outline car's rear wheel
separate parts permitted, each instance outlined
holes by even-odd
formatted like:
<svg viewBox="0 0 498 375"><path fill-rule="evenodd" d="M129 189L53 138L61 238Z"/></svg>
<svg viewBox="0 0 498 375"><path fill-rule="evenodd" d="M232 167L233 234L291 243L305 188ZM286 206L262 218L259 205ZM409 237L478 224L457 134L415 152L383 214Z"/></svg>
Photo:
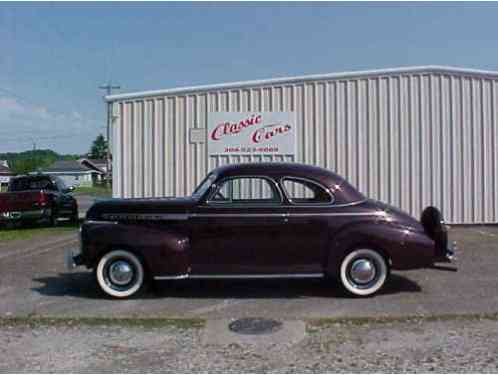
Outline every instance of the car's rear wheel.
<svg viewBox="0 0 498 375"><path fill-rule="evenodd" d="M113 250L102 257L98 263L96 269L96 277L99 285L103 292L112 297L117 298L126 298L132 296L142 289L144 282L144 266L138 257L130 251L124 250Z"/></svg>
<svg viewBox="0 0 498 375"><path fill-rule="evenodd" d="M353 251L346 255L340 265L340 280L342 285L346 291L353 295L362 297L371 296L380 290L384 285L387 279L389 272L389 267L383 255L379 252L373 249L365 248L360 248Z"/></svg>

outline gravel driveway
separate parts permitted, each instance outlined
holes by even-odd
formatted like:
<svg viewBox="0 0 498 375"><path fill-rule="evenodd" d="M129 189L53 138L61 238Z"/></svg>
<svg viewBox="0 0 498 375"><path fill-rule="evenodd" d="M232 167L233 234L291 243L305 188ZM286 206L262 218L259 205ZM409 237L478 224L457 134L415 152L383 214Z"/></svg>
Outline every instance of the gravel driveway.
<svg viewBox="0 0 498 375"><path fill-rule="evenodd" d="M269 341L267 345L240 344L228 341L224 344L210 344L205 337L205 328L182 329L168 326L159 328L102 326L46 326L6 325L0 328L0 372L231 372L235 373L256 372L482 372L498 372L498 321L494 319L451 319L438 321L336 323L325 326L308 325L307 334L301 341L291 345Z"/></svg>

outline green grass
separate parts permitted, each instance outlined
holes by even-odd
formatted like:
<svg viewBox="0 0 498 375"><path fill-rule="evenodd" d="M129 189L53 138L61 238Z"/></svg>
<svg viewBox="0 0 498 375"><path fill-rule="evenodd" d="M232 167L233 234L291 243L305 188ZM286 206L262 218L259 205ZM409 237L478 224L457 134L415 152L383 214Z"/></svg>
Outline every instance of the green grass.
<svg viewBox="0 0 498 375"><path fill-rule="evenodd" d="M108 326L131 327L156 328L167 327L171 327L183 329L202 328L205 324L204 319L190 318L111 318L89 317L72 318L58 317L46 317L27 315L29 316L14 317L8 318L0 317L0 327L9 326L27 326L31 327L44 326Z"/></svg>
<svg viewBox="0 0 498 375"><path fill-rule="evenodd" d="M78 229L76 225L62 225L58 227L29 227L12 229L2 228L0 230L0 244L10 241L19 240L28 240L32 239L36 237L40 237L52 235L64 234L73 232L76 233Z"/></svg>
<svg viewBox="0 0 498 375"><path fill-rule="evenodd" d="M326 318L311 318L306 320L307 324L308 330L312 331L319 328L326 328L334 325L334 324L357 325L377 324L398 323L404 323L441 321L462 320L468 321L479 320L498 320L498 312L493 312L489 313L452 314L439 314L396 316L363 317L358 317L344 318L340 317Z"/></svg>
<svg viewBox="0 0 498 375"><path fill-rule="evenodd" d="M111 187L99 186L95 186L91 187L77 187L74 191L75 194L83 194L90 195L103 198L111 198L112 196L112 189Z"/></svg>

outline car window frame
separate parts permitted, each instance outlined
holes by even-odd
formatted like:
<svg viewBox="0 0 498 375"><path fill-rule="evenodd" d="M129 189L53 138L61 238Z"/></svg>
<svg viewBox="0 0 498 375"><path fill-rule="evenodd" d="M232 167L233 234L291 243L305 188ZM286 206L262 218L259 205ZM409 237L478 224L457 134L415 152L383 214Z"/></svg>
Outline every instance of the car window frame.
<svg viewBox="0 0 498 375"><path fill-rule="evenodd" d="M303 207L310 206L314 207L319 206L333 206L336 201L335 195L326 186L315 180L303 177L290 176L286 175L288 176L283 176L279 178L278 182L287 202L292 206L296 206ZM327 193L330 198L330 202L308 202L304 203L294 202L289 196L284 184L284 180L294 180L307 182L315 185L322 189Z"/></svg>
<svg viewBox="0 0 498 375"><path fill-rule="evenodd" d="M284 202L283 195L279 185L276 180L268 176L260 175L237 175L222 178L211 185L210 190L204 202L204 205L210 206L223 207L268 207L283 206ZM270 187L279 200L277 201L266 203L256 202L258 203L239 203L214 201L212 199L226 182L230 180L241 179L250 179L252 178L256 178L265 180L269 183Z"/></svg>

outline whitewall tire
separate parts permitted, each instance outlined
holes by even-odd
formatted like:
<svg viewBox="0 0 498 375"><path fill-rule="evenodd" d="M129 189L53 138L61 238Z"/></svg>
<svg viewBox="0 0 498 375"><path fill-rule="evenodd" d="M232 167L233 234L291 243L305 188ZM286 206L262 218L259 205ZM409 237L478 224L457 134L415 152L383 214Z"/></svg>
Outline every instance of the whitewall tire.
<svg viewBox="0 0 498 375"><path fill-rule="evenodd" d="M114 250L104 255L100 260L96 268L96 279L101 289L110 296L116 298L126 298L131 296L138 292L142 287L144 283L144 268L142 263L138 257L132 253L126 250Z"/></svg>
<svg viewBox="0 0 498 375"><path fill-rule="evenodd" d="M389 268L385 258L376 250L365 248L361 248L353 251L346 256L341 263L340 270L340 281L345 290L354 295L364 297L372 295L381 289L384 285L389 273Z"/></svg>

